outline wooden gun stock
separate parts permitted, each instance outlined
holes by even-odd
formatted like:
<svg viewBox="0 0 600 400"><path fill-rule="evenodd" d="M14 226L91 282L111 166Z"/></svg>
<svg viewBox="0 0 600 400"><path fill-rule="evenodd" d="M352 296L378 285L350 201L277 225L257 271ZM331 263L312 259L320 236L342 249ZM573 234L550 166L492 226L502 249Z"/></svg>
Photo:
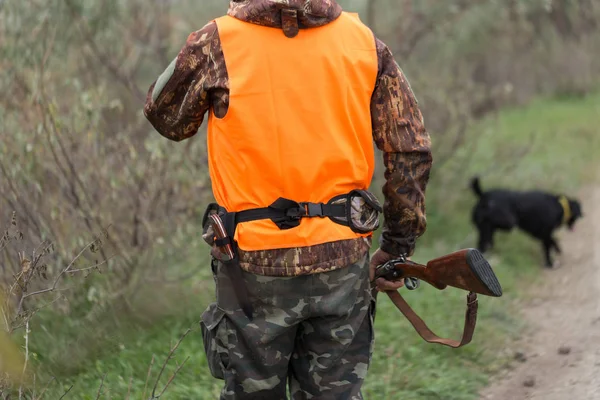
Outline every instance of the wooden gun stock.
<svg viewBox="0 0 600 400"><path fill-rule="evenodd" d="M449 286L484 295L498 297L502 296L502 288L490 265L480 252L475 249L465 249L431 260L425 265L402 259L392 260L378 268L376 277L382 277L389 280L395 280L407 278L416 278L426 282L440 290L444 289Z"/></svg>

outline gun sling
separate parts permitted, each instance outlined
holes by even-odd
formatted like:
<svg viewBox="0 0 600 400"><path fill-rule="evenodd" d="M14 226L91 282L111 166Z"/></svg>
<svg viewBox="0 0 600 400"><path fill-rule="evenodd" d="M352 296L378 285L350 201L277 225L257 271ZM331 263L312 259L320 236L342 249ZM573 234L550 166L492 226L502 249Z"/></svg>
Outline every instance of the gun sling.
<svg viewBox="0 0 600 400"><path fill-rule="evenodd" d="M467 296L467 308L465 317L465 321L462 338L460 342L452 339L441 338L433 333L421 318L411 308L398 291L386 291L390 299L393 303L409 321L420 336L427 342L440 344L455 348L461 347L471 342L476 323L478 303L476 293L470 292Z"/></svg>

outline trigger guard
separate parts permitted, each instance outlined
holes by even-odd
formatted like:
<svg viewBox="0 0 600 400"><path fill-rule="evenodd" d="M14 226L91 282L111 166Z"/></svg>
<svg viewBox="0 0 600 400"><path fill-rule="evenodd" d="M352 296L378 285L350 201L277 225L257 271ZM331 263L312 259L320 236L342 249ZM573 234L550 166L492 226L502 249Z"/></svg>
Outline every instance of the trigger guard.
<svg viewBox="0 0 600 400"><path fill-rule="evenodd" d="M417 289L420 285L420 281L418 278L410 277L409 278L405 278L404 281L405 287L409 290L413 290Z"/></svg>

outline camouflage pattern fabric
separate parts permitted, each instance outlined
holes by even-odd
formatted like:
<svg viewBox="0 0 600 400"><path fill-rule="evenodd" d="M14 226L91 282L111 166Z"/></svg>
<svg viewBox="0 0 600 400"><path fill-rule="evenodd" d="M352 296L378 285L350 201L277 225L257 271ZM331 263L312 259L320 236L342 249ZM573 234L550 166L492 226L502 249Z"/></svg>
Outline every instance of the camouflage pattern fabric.
<svg viewBox="0 0 600 400"><path fill-rule="evenodd" d="M231 1L227 14L236 18L256 24L271 27L284 27L285 23L282 23L282 10L292 10L296 12L297 16L297 24L300 29L312 28L325 25L339 17L342 11L341 6L332 0L245 0L241 1Z"/></svg>
<svg viewBox="0 0 600 400"><path fill-rule="evenodd" d="M394 255L413 255L416 239L426 231L425 192L432 163L430 136L425 129L422 115L408 81L387 46L375 37L378 58L378 76L371 103L371 111L374 142L383 153L386 182L382 189L384 196L382 232L380 246L383 250ZM220 118L226 115L229 105L229 78L216 24L211 22L189 36L186 43L172 64L149 89L144 113L159 133L171 140L180 141L195 135L208 111ZM240 252L241 265L244 270L261 274L277 276L294 276L338 269L358 261L369 243L362 239L332 242L308 248L276 249L266 251ZM324 25L336 19L341 14L341 7L333 0L246 0L231 2L228 14L246 22L285 29L294 37L296 26L303 29ZM287 16L282 26L282 10L296 11L283 14ZM289 19L295 14L297 24Z"/></svg>
<svg viewBox="0 0 600 400"><path fill-rule="evenodd" d="M288 392L293 400L306 399L362 399L360 388L367 374L374 343L373 321L375 308L375 299L372 295L368 276L368 252L358 262L340 270L294 277L270 277L244 272L244 280L255 311L253 320L249 321L236 302L227 273L223 265L218 265L215 276L217 287L217 300L203 313L201 325L207 356L213 377L225 380L220 399L286 399Z"/></svg>

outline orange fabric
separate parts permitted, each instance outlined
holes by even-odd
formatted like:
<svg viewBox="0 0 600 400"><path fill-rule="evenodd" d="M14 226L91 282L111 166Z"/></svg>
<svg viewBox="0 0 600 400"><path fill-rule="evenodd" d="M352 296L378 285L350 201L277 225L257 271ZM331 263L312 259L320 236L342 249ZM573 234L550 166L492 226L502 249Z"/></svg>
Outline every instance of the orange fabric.
<svg viewBox="0 0 600 400"><path fill-rule="evenodd" d="M230 100L227 115L221 120L210 113L208 129L208 153L213 192L218 203L230 212L268 206L280 197L297 201L326 202L333 197L357 189L368 189L374 171L374 156L370 110L370 102L378 71L375 40L371 31L354 16L344 12L338 19L322 27L301 30L295 38L289 39L278 29L247 23L228 16L216 19L230 82ZM247 251L308 246L362 236L326 218L302 218L300 226L282 231L270 220L254 221L238 224L235 237L240 248Z"/></svg>

